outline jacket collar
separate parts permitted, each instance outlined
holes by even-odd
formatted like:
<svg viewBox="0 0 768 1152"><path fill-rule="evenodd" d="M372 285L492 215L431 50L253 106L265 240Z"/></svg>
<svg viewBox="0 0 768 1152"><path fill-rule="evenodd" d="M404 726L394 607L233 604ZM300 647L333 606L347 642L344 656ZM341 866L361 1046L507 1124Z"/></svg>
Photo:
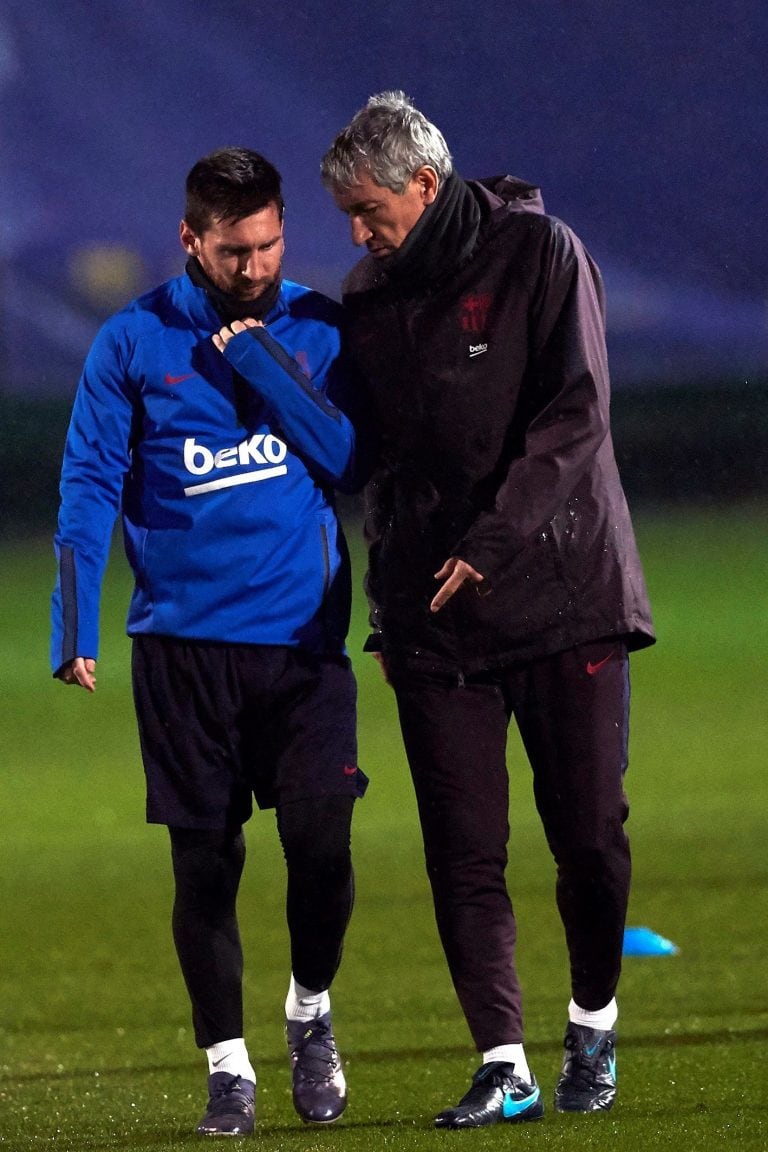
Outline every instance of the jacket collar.
<svg viewBox="0 0 768 1152"><path fill-rule="evenodd" d="M277 307L282 301L281 288L283 280L278 280L274 286L260 297L252 301L243 301L224 292L213 283L195 257L190 257L185 267L186 277L203 296L208 306L205 310L208 316L213 315L219 324L249 317L260 320L272 319Z"/></svg>

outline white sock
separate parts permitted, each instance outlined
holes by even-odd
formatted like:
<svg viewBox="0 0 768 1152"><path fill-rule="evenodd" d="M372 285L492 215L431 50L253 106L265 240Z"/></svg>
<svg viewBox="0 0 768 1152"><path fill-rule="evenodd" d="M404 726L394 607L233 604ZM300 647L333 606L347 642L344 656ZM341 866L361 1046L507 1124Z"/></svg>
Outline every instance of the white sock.
<svg viewBox="0 0 768 1152"><path fill-rule="evenodd" d="M515 1074L528 1083L532 1083L532 1079L522 1043L500 1045L483 1052L483 1065L497 1060L514 1065Z"/></svg>
<svg viewBox="0 0 768 1152"><path fill-rule="evenodd" d="M604 1008L596 1011L588 1011L580 1008L572 998L567 1009L570 1022L601 1030L608 1030L614 1028L618 1015L617 1001L613 998Z"/></svg>
<svg viewBox="0 0 768 1152"><path fill-rule="evenodd" d="M312 1020L330 1011L330 999L328 991L316 992L297 983L292 974L285 1004L286 1019L295 1020Z"/></svg>
<svg viewBox="0 0 768 1152"><path fill-rule="evenodd" d="M243 1038L236 1038L220 1042L206 1049L210 1074L226 1072L232 1075L238 1075L245 1080L256 1083L256 1075L249 1058L245 1043Z"/></svg>

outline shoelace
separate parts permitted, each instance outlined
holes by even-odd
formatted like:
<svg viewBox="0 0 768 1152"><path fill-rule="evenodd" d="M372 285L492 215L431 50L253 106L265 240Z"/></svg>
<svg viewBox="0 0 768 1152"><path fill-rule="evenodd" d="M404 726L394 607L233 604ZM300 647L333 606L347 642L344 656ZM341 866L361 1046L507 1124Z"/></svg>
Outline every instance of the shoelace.
<svg viewBox="0 0 768 1152"><path fill-rule="evenodd" d="M570 1074L573 1079L588 1085L592 1083L595 1076L604 1072L603 1063L605 1051L602 1045L591 1057L578 1042L574 1041L568 1047L572 1061Z"/></svg>
<svg viewBox="0 0 768 1152"><path fill-rule="evenodd" d="M484 1103L486 1099L489 1087L502 1088L504 1083L505 1077L496 1071L494 1071L476 1079L460 1102L460 1106L471 1105L478 1103Z"/></svg>
<svg viewBox="0 0 768 1152"><path fill-rule="evenodd" d="M308 1034L300 1040L293 1050L293 1057L301 1060L300 1071L305 1080L312 1082L330 1081L333 1077L337 1060L337 1052L333 1038L326 1028L311 1028Z"/></svg>
<svg viewBox="0 0 768 1152"><path fill-rule="evenodd" d="M230 1096L236 1095L240 1097L240 1102L245 1102L246 1099L240 1087L241 1077L237 1074L229 1083L217 1085L214 1092L210 1097L208 1106L212 1106L227 1101Z"/></svg>

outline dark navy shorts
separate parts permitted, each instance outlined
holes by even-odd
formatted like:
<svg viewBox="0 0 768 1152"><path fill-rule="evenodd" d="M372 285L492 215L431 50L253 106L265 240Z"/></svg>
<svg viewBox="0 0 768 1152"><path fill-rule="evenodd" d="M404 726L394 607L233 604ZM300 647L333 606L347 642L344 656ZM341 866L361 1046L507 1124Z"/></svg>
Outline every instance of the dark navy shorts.
<svg viewBox="0 0 768 1152"><path fill-rule="evenodd" d="M345 655L319 656L293 647L220 644L149 635L133 639L132 670L134 698L147 786L147 821L186 828L215 829L240 826L251 816L253 796L261 809L303 799L335 795L362 796L369 782L357 765L356 716L356 683L349 659Z"/></svg>

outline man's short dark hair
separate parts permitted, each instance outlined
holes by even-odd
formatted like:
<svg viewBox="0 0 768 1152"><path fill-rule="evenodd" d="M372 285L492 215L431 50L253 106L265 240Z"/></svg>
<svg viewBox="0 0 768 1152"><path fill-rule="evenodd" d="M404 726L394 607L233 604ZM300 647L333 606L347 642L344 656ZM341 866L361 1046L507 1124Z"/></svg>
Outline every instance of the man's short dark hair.
<svg viewBox="0 0 768 1152"><path fill-rule="evenodd" d="M238 221L275 203L282 219L284 205L281 189L281 176L275 167L256 151L240 148L224 148L216 151L199 160L189 172L186 182L186 200L184 218L191 229L199 235L217 221Z"/></svg>

